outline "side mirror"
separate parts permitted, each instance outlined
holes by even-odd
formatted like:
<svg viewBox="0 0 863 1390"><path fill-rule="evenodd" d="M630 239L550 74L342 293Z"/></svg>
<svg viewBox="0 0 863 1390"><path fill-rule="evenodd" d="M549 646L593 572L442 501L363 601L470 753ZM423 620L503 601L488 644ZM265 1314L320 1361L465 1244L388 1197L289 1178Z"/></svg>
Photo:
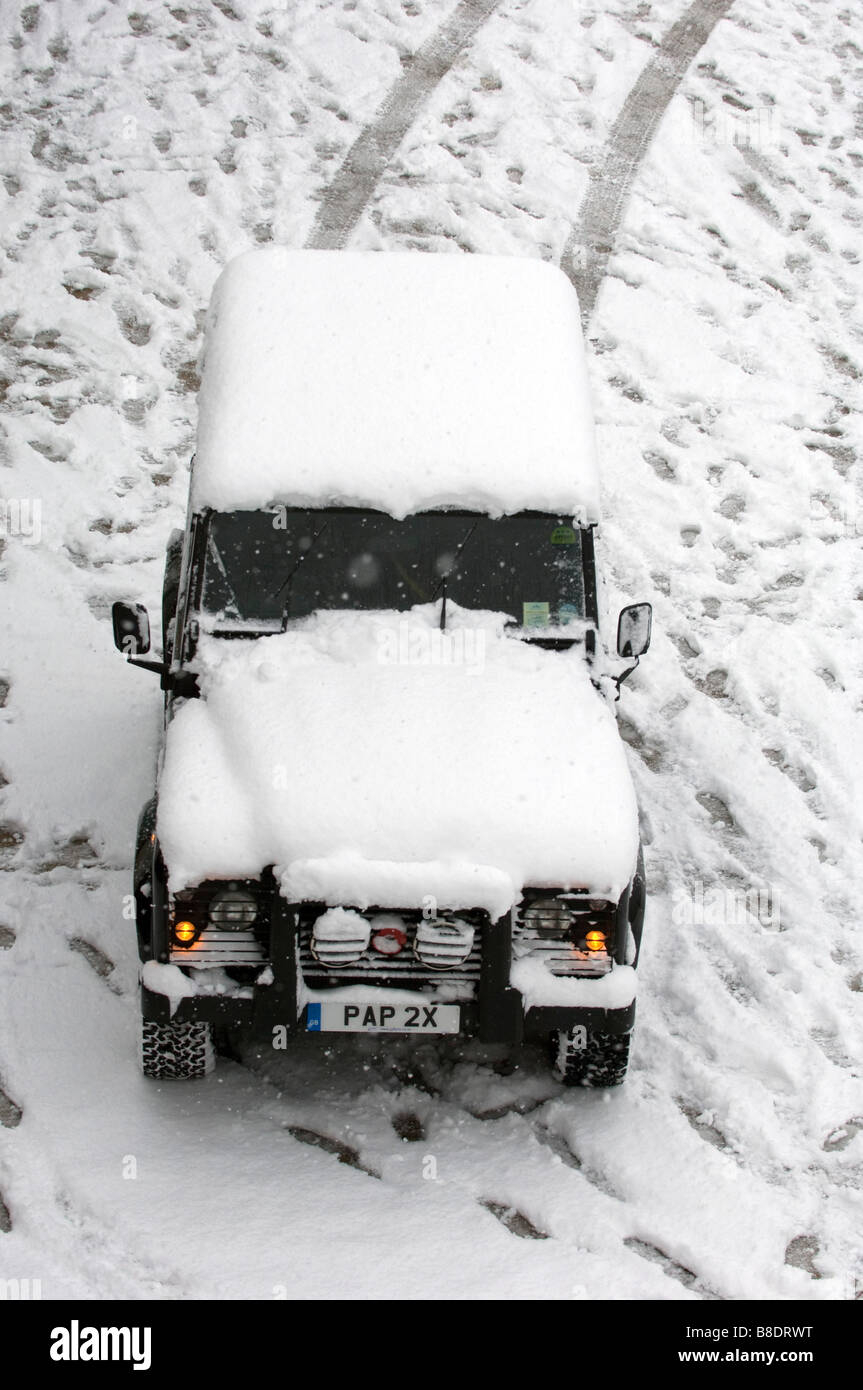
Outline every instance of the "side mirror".
<svg viewBox="0 0 863 1390"><path fill-rule="evenodd" d="M150 651L150 626L147 610L143 605L115 602L112 607L112 621L115 646L128 658L142 655Z"/></svg>
<svg viewBox="0 0 863 1390"><path fill-rule="evenodd" d="M640 603L625 607L619 614L617 637L617 652L620 657L629 658L637 658L646 652L650 645L652 626L652 607L650 603Z"/></svg>

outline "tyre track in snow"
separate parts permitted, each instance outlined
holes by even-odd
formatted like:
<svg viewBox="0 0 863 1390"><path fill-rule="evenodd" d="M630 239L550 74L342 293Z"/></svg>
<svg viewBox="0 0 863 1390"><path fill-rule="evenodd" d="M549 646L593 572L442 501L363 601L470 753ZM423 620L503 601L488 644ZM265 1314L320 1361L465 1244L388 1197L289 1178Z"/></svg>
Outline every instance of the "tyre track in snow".
<svg viewBox="0 0 863 1390"><path fill-rule="evenodd" d="M648 61L625 100L597 166L593 169L576 225L565 247L560 265L577 289L585 326L592 317L600 284L606 273L614 242L635 178L669 104L691 64L719 22L730 10L734 0L695 0L671 27L653 57Z"/></svg>
<svg viewBox="0 0 863 1390"><path fill-rule="evenodd" d="M710 1266L709 1245L693 1248L681 1240L680 1225L665 1202L648 1211L627 1183L608 1181L598 1169L596 1152L585 1161L567 1128L573 1122L594 1128L589 1118L592 1097L561 1094L561 1088L544 1086L533 1068L540 1060L529 1055L510 1083L492 1064L479 1064L489 1086L498 1089L501 1105L479 1110L470 1099L477 1082L473 1063L462 1064L427 1047L409 1060L373 1057L357 1090L343 1077L322 1103L321 1059L307 1058L308 1069L294 1066L289 1074L248 1055L241 1066L278 1094L268 1113L292 1137L405 1194L401 1163L411 1161L404 1145L419 1142L415 1151L426 1161L433 1155L465 1216L478 1207L491 1215L517 1242L547 1241L558 1251L570 1251L578 1276L584 1258L621 1259L632 1278L633 1262L654 1266L666 1288L680 1287L693 1300L719 1301L740 1296L740 1289L726 1287ZM476 1121L488 1135L488 1148L480 1168L474 1162L480 1140ZM663 1156L668 1163L679 1149L672 1146ZM401 1124L407 1115L413 1123L406 1134ZM356 1066L347 1050L340 1060ZM501 1144L510 1157L499 1163ZM429 1065L436 1074L433 1082L426 1073Z"/></svg>
<svg viewBox="0 0 863 1390"><path fill-rule="evenodd" d="M325 192L305 247L312 249L342 249L363 213L386 167L434 89L447 74L479 29L498 7L501 0L461 0L453 12L436 33L422 45L407 63L406 70L383 103L374 121L364 129L351 146L340 168Z"/></svg>

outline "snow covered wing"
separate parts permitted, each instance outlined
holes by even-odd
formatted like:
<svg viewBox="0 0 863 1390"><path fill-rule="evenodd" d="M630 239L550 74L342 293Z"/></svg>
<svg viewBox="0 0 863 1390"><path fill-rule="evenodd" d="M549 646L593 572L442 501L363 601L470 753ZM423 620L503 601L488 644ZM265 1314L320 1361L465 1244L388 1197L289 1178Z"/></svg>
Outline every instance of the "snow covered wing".
<svg viewBox="0 0 863 1390"><path fill-rule="evenodd" d="M275 502L316 506L338 503L376 508L398 517L435 506L457 505L498 515L528 509L568 512L584 523L599 519L599 495L592 416L576 294L561 271L539 260L485 256L292 251L278 247L244 254L228 265L215 286L207 327L192 496L195 508L258 509Z"/></svg>

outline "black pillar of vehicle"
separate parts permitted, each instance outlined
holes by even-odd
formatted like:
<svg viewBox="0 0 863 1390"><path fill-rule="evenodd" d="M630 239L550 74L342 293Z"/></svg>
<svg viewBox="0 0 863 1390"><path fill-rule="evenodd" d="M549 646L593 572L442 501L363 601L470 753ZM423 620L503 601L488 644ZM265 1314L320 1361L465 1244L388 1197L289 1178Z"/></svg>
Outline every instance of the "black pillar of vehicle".
<svg viewBox="0 0 863 1390"><path fill-rule="evenodd" d="M524 1021L522 996L509 982L512 953L512 912L494 923L488 922L483 925L479 995L479 1039L484 1042L521 1043Z"/></svg>
<svg viewBox="0 0 863 1390"><path fill-rule="evenodd" d="M585 619L593 626L586 634L585 644L587 655L594 656L596 647L596 632L599 626L595 552L593 527L582 529L581 535L582 545L582 560L585 596Z"/></svg>
<svg viewBox="0 0 863 1390"><path fill-rule="evenodd" d="M616 913L615 930L614 961L619 965L625 965L629 934L629 905L632 885L629 884L618 902Z"/></svg>
<svg viewBox="0 0 863 1390"><path fill-rule="evenodd" d="M160 963L167 963L169 959L167 887L165 867L157 844L154 848L154 858L152 882L152 947L154 960Z"/></svg>
<svg viewBox="0 0 863 1390"><path fill-rule="evenodd" d="M288 903L278 890L278 885L272 880L272 903L270 927L270 959L274 982L266 992L274 995L273 1007L268 1009L268 1013L279 1016L278 1021L293 1031L297 1023L297 957L298 919L296 907Z"/></svg>

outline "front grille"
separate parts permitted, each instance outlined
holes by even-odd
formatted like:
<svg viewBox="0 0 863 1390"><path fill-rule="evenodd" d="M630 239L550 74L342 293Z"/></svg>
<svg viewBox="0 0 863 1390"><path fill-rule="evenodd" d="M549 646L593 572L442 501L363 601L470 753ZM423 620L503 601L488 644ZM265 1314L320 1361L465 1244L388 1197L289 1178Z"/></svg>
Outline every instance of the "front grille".
<svg viewBox="0 0 863 1390"><path fill-rule="evenodd" d="M370 945L358 959L344 964L323 965L312 952L312 931L315 920L326 909L322 906L303 905L299 910L299 959L303 978L310 988L323 989L354 984L372 984L378 987L418 989L431 983L440 984L448 982L477 988L480 976L483 930L488 921L487 915L479 911L459 912L457 916L475 928L470 953L462 963L449 968L435 967L417 957L415 949L417 928L423 920L420 913L403 911L396 914L390 909L373 908L361 914L367 920L383 915L401 917L407 937L407 943L397 955L380 955Z"/></svg>
<svg viewBox="0 0 863 1390"><path fill-rule="evenodd" d="M232 931L207 925L192 946L180 947L173 943L170 953L171 963L192 967L223 966L252 966L265 963L266 957L263 945L252 930Z"/></svg>
<svg viewBox="0 0 863 1390"><path fill-rule="evenodd" d="M561 908L543 911L540 920L525 920L525 912L537 898L547 899L554 895L534 894L532 899L526 899L515 912L513 919L513 960L529 958L540 960L554 976L596 977L608 973L612 966L614 944L615 904L609 903L603 911L589 906L588 900L574 895L561 895L558 899ZM582 945L589 931L602 931L606 938L606 950L590 952ZM563 908L574 914L574 924L561 931L559 925Z"/></svg>
<svg viewBox="0 0 863 1390"><path fill-rule="evenodd" d="M179 946L169 927L169 959L171 963L192 967L223 966L256 966L269 960L269 937L271 896L257 880L234 881L239 889L253 893L257 898L259 909L255 924L238 931L211 924L208 917L210 903L216 895L226 890L229 882L222 880L207 882L177 895L171 901L171 923L188 920L201 929L195 942L189 946Z"/></svg>

